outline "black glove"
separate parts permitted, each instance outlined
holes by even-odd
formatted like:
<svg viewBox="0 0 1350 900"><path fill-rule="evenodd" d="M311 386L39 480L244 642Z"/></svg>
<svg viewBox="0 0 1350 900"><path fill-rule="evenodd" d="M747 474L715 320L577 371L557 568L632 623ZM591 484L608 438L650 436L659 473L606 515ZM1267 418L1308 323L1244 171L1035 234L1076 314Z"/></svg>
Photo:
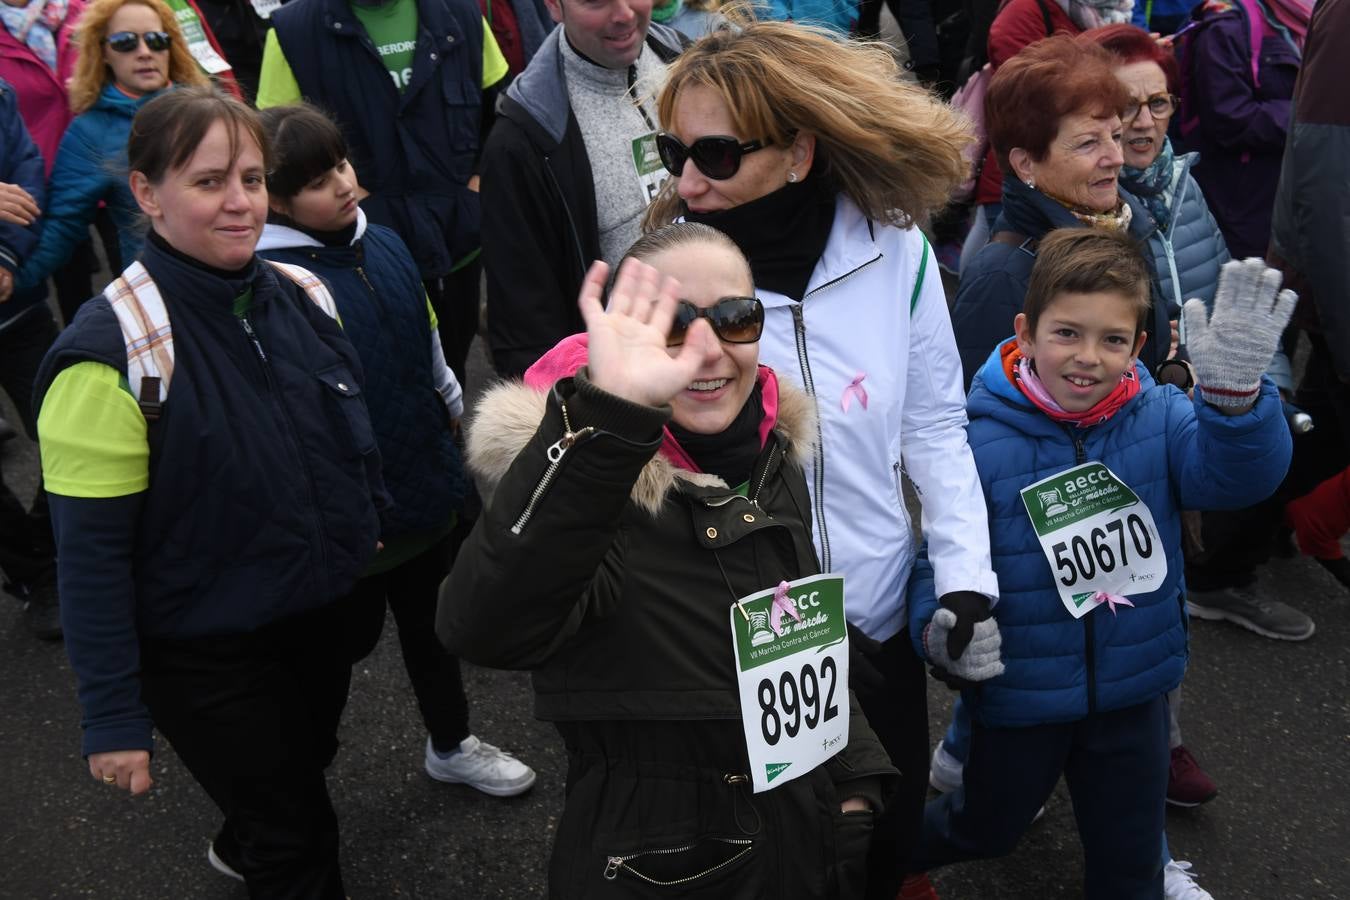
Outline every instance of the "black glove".
<svg viewBox="0 0 1350 900"><path fill-rule="evenodd" d="M940 606L956 614L956 622L947 636L947 655L952 660L958 660L971 642L976 624L989 618L991 614L989 598L976 592L966 591L957 591L943 595L939 600Z"/></svg>

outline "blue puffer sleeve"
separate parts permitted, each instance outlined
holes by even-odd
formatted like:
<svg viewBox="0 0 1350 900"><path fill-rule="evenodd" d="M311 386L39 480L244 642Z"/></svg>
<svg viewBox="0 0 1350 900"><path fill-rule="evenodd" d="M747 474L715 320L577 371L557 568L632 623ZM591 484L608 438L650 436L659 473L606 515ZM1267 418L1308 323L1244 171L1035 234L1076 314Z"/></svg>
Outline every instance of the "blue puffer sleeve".
<svg viewBox="0 0 1350 900"><path fill-rule="evenodd" d="M909 624L909 634L917 655L922 659L927 659L923 644L923 632L937 610L938 602L934 579L934 570L928 554L928 544L925 540L920 547L914 563L907 589Z"/></svg>

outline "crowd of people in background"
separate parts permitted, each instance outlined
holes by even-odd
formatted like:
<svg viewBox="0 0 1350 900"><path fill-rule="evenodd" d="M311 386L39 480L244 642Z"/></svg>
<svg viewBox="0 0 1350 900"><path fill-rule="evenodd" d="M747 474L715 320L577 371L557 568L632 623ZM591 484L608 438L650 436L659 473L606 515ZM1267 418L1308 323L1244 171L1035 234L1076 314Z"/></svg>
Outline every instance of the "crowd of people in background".
<svg viewBox="0 0 1350 900"><path fill-rule="evenodd" d="M547 877L553 897L651 896L678 884L692 897L936 899L929 870L1011 852L1063 775L1073 799L1088 898L1211 898L1167 843L1165 807L1207 804L1221 790L1181 737L1181 698L1192 619L1226 621L1270 640L1309 640L1314 620L1254 587L1272 555L1311 557L1334 591L1350 579L1350 101L1337 89L1350 75L1348 0L885 0L900 44L880 42L882 2L684 0L0 0L0 384L18 416L0 434L39 441L42 478L28 503L0 478L0 573L35 638L66 641L82 713L82 753L93 779L137 795L149 790L156 731L221 811L206 859L257 897L344 898L338 819L325 782L355 665L377 646L388 608L426 734L427 776L508 798L533 787L531 766L474 734L459 661L534 672L535 714L559 730L569 782ZM829 621L792 594L846 576L830 673L796 652L780 680L755 681L749 650ZM839 716L839 751L755 770L759 752ZM930 741L926 670L959 694L947 732ZM498 381L466 404L470 345L482 336ZM1092 520L1072 511L1103 493L1131 499Z"/></svg>

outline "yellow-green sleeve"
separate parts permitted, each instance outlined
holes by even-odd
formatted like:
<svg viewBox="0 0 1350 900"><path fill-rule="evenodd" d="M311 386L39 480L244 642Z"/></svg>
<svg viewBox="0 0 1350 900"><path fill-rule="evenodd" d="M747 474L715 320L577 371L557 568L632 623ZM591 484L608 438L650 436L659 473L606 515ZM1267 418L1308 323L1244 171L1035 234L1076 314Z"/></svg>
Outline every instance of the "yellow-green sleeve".
<svg viewBox="0 0 1350 900"><path fill-rule="evenodd" d="M428 296L426 299L426 304L429 317L431 330L434 332L438 330L438 318Z"/></svg>
<svg viewBox="0 0 1350 900"><path fill-rule="evenodd" d="M298 84L281 48L274 29L269 29L266 36L256 101L257 108L261 109L300 102L302 97Z"/></svg>
<svg viewBox="0 0 1350 900"><path fill-rule="evenodd" d="M144 491L149 487L149 452L147 422L118 370L101 363L86 360L60 371L43 399L38 424L42 470L46 490L57 495L87 498L119 497Z"/></svg>
<svg viewBox="0 0 1350 900"><path fill-rule="evenodd" d="M509 66L487 22L483 19L484 38L483 43L482 88L489 88L501 81L508 73Z"/></svg>

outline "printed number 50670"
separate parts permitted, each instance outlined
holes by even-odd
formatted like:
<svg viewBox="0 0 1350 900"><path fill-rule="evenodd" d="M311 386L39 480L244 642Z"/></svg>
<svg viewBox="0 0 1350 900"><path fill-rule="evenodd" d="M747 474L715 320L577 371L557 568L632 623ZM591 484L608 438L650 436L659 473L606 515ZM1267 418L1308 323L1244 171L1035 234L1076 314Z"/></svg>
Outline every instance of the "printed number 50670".
<svg viewBox="0 0 1350 900"><path fill-rule="evenodd" d="M1128 546L1132 545L1137 556L1142 559L1152 557L1154 541L1140 515L1130 513L1124 521L1115 518L1103 527L1092 528L1087 538L1077 534L1069 541L1062 541L1052 546L1060 581L1066 587L1071 587L1081 579L1090 580L1099 572L1108 574L1118 566L1129 565ZM1128 545L1126 538L1127 530L1129 535Z"/></svg>

